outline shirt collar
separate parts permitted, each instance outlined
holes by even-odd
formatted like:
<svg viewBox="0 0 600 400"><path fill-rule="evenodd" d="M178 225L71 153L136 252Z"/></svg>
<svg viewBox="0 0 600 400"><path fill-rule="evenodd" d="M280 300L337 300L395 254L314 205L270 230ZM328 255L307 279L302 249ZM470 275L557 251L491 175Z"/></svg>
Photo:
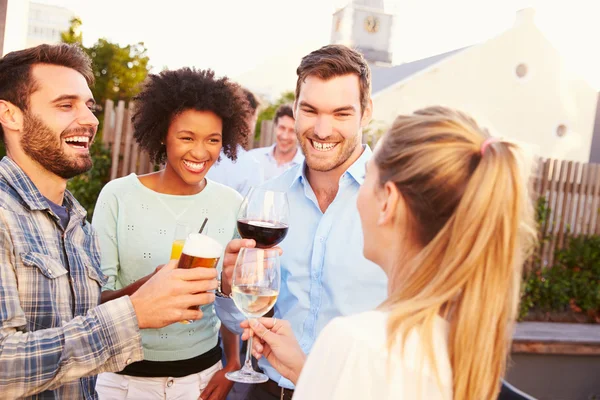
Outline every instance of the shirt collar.
<svg viewBox="0 0 600 400"><path fill-rule="evenodd" d="M372 151L368 145L364 143L363 147L363 151L360 157L350 166L346 172L351 177L360 185L364 183L366 171L365 168L367 163L372 156Z"/></svg>
<svg viewBox="0 0 600 400"><path fill-rule="evenodd" d="M296 182L300 182L300 183L306 180L305 170L306 166L305 161L300 164L293 167L291 168L296 168L296 171L292 180L289 187L291 188Z"/></svg>
<svg viewBox="0 0 600 400"><path fill-rule="evenodd" d="M302 150L298 145L296 153L292 161L292 164L299 165L297 164L302 164L304 160L304 156L302 152Z"/></svg>
<svg viewBox="0 0 600 400"><path fill-rule="evenodd" d="M4 177L9 185L15 190L30 210L46 210L50 209L49 205L45 198L24 171L9 157L5 156L0 162L0 175ZM79 204L70 192L67 189L64 194L64 201L63 205L69 210L80 217L85 218L87 213L85 209Z"/></svg>
<svg viewBox="0 0 600 400"><path fill-rule="evenodd" d="M277 143L275 143L270 146L265 148L265 153L264 153L267 158L269 158L269 160L274 160L275 156L274 157L274 152L276 144Z"/></svg>
<svg viewBox="0 0 600 400"><path fill-rule="evenodd" d="M363 149L361 156L350 166L344 174L348 174L350 176L360 185L364 184L365 174L366 173L365 168L366 164L372 155L372 151L369 146L365 144L366 145L362 145ZM301 164L296 167L297 169L293 178L290 184L290 188L297 182L302 182L306 181L306 162L304 159Z"/></svg>
<svg viewBox="0 0 600 400"><path fill-rule="evenodd" d="M294 157L291 161L290 164L295 165L302 164L304 160L304 156L300 147L298 146ZM268 157L270 161L275 161L275 157L274 153L276 145L276 143L274 143L274 144L266 148L266 150L264 154Z"/></svg>

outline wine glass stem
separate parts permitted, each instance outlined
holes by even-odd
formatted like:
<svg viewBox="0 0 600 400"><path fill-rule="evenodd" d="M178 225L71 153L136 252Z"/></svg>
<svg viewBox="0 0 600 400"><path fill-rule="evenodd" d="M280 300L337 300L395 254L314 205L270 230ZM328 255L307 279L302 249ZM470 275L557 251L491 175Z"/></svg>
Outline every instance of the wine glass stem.
<svg viewBox="0 0 600 400"><path fill-rule="evenodd" d="M244 365L243 370L248 371L254 371L252 365L251 359L253 340L253 333L249 338L247 344L246 358L245 361Z"/></svg>

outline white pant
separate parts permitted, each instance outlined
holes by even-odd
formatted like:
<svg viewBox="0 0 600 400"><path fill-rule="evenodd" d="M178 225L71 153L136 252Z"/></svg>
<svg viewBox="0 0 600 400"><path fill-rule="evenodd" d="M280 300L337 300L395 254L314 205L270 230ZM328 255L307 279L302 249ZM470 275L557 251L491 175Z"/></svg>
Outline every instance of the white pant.
<svg viewBox="0 0 600 400"><path fill-rule="evenodd" d="M179 378L165 377L154 378L136 377L111 373L103 373L97 376L96 390L100 400L184 400L198 400L198 399L212 377L216 372L222 369L222 363L220 361L211 367L199 373Z"/></svg>

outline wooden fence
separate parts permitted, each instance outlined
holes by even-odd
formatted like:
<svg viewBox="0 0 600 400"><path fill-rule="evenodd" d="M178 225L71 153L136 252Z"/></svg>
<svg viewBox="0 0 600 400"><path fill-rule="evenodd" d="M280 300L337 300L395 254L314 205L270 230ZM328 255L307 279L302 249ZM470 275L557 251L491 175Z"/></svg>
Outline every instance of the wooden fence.
<svg viewBox="0 0 600 400"><path fill-rule="evenodd" d="M113 101L107 99L104 110L104 120L102 134L103 144L111 150L112 161L111 166L110 180L130 174L130 173L143 174L153 171L154 165L150 161L148 153L140 150L133 137L133 130L131 122L131 103L129 108L125 108L125 101L119 101L116 108Z"/></svg>
<svg viewBox="0 0 600 400"><path fill-rule="evenodd" d="M534 177L535 200L542 197L546 200L549 212L540 230L540 235L543 239L539 251L543 266L552 265L555 251L563 247L570 236L600 234L600 219L598 211L600 207L600 165L550 159L541 159L537 167ZM111 100L106 101L103 132L103 143L110 147L112 155L111 180L131 173L142 174L152 171L155 167L150 161L147 153L140 150L134 140L131 122L131 106L127 108L122 100L115 106ZM262 121L259 139L252 138L250 148L270 146L275 140L272 121ZM374 146L380 135L372 133L364 133L363 142Z"/></svg>
<svg viewBox="0 0 600 400"><path fill-rule="evenodd" d="M535 195L537 199L543 197L549 210L540 228L540 236L542 240L540 244L539 255L543 266L549 266L553 264L555 251L564 247L570 237L582 235L600 235L600 219L599 215L600 199L600 164L583 163L552 159L544 159L539 162L534 183Z"/></svg>

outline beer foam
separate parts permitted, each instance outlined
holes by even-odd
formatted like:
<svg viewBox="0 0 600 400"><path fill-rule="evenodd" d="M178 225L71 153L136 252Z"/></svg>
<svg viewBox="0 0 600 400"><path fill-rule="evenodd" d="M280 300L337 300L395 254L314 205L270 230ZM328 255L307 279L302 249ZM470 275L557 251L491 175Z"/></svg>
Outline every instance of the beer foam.
<svg viewBox="0 0 600 400"><path fill-rule="evenodd" d="M220 258L223 253L223 249L222 245L210 237L199 233L191 233L186 239L182 253L184 253L191 256L205 258Z"/></svg>

